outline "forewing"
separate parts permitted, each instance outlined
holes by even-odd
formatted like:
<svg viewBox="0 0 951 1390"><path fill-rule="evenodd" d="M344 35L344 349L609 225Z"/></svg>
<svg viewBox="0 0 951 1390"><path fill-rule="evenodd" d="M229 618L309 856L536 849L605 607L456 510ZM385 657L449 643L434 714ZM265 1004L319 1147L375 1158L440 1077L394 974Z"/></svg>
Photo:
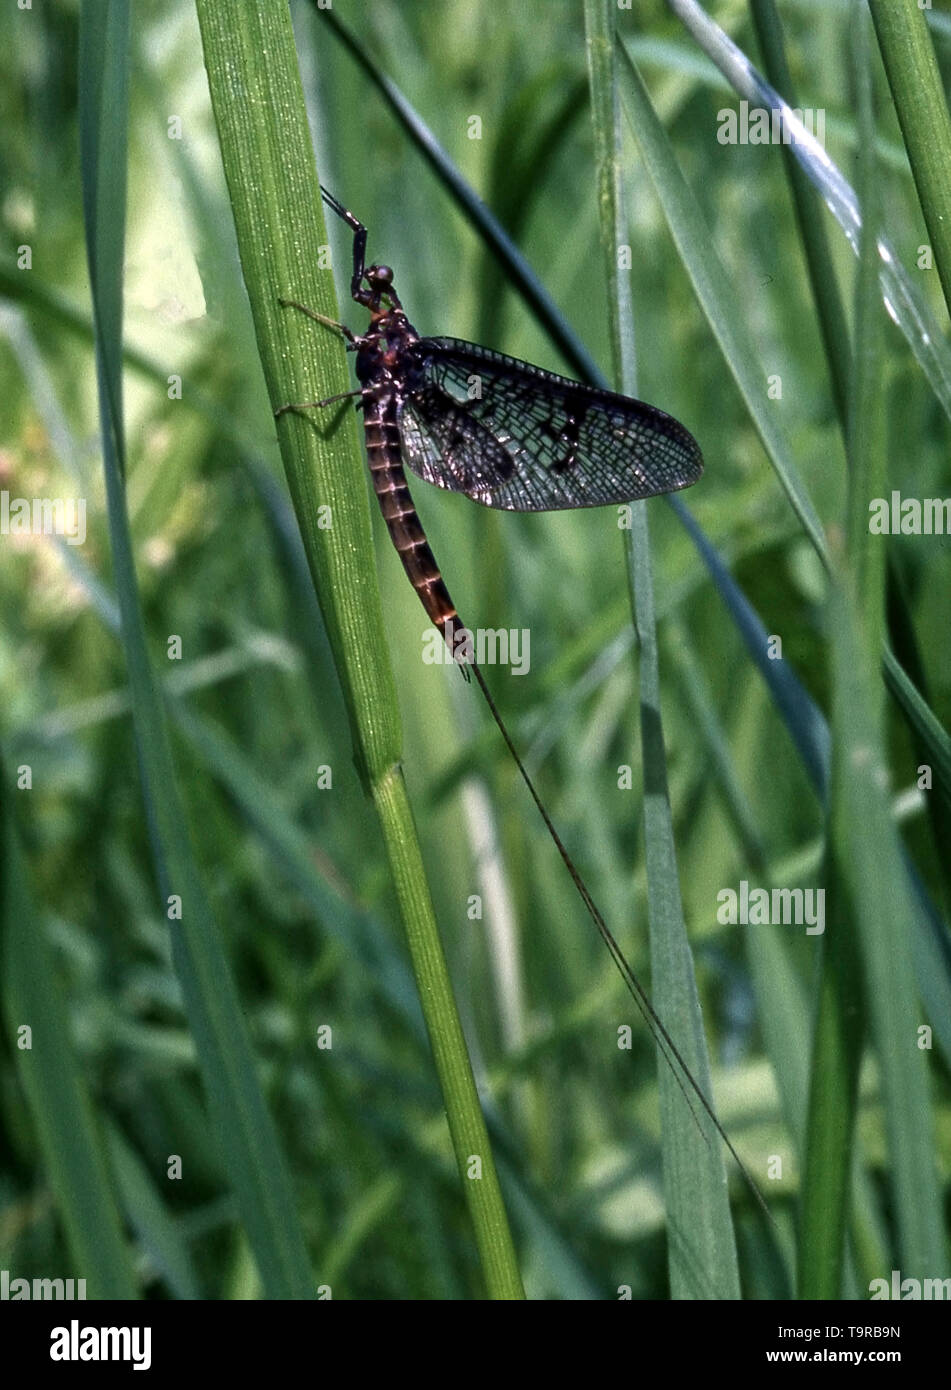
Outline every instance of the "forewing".
<svg viewBox="0 0 951 1390"><path fill-rule="evenodd" d="M695 482L702 473L702 456L694 439L678 422L660 410L630 398L584 386L520 361L456 339L421 339L416 348L417 368L400 404L400 432L407 466L427 481L494 508L522 511L555 510L626 502L678 490Z"/></svg>

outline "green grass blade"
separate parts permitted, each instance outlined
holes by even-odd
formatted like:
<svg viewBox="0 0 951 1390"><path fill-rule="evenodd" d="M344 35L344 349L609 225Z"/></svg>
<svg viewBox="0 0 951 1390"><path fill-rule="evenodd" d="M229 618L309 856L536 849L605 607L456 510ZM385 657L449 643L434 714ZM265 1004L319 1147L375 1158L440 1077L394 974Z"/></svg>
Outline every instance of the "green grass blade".
<svg viewBox="0 0 951 1390"><path fill-rule="evenodd" d="M884 646L885 567L882 538L870 535L867 498L885 494L887 471L887 435L882 386L884 327L878 307L878 189L868 20L861 14L854 51L860 134L859 191L864 214L856 289L853 402L850 414L848 512L845 524L848 570L845 584L835 586L832 602L834 691L833 712L839 761L838 794L833 793L832 854L839 860L849 892L863 958L866 1005L880 1070L892 1171L892 1189L903 1267L925 1279L944 1267L948 1255L941 1232L941 1202L934 1159L934 1129L927 1070L928 1051L919 1045L920 1013L913 967L915 910L887 795L883 686L879 680L879 656Z"/></svg>
<svg viewBox="0 0 951 1390"><path fill-rule="evenodd" d="M788 145L783 145L781 153L793 200L797 223L824 348L832 393L840 419L845 427L849 398L848 364L852 358L847 326L824 217L825 211L808 176ZM785 52L781 24L774 0L751 0L751 15L755 32L764 58L764 68L770 84L783 95L790 106L797 109L798 103Z"/></svg>
<svg viewBox="0 0 951 1390"><path fill-rule="evenodd" d="M904 1273L923 1278L944 1265L926 1058L918 1043L919 1012L913 970L914 908L888 801L884 753L883 690L878 674L884 622L884 557L880 539L869 534L867 499L885 490L886 452L881 383L883 334L878 304L878 196L867 20L860 15L854 51L860 139L859 186L864 215L856 289L854 366L850 415L848 513L845 525L848 571L833 587L831 614L834 687L833 704L834 756L827 843L829 934L825 946L813 1070L800 1248L800 1295L829 1299L840 1296L859 1068L866 1010L879 1063L892 1168L893 1196Z"/></svg>
<svg viewBox="0 0 951 1390"><path fill-rule="evenodd" d="M830 756L830 734L824 715L788 663L771 660L768 654L769 634L754 606L730 573L716 549L710 542L680 497L672 497L670 502L701 555L753 662L761 675L796 747L811 784L817 792L823 793L827 782Z"/></svg>
<svg viewBox="0 0 951 1390"><path fill-rule="evenodd" d="M796 136L790 145L844 231L851 246L858 253L862 213L854 192L827 154L791 109L782 107L782 99L760 76L749 60L694 0L667 0L700 45L709 54L740 95L754 107L783 111L783 124ZM929 308L891 244L884 238L879 242L881 299L889 314L899 326L946 413L951 415L951 351Z"/></svg>
<svg viewBox="0 0 951 1390"><path fill-rule="evenodd" d="M869 0L869 6L929 235L947 307L951 315L951 140L951 118L925 15L921 6L889 0Z"/></svg>
<svg viewBox="0 0 951 1390"><path fill-rule="evenodd" d="M107 1135L109 1155L138 1243L147 1256L153 1270L162 1276L178 1299L196 1300L201 1297L201 1289L180 1224L170 1211L151 1172L119 1129L111 1125Z"/></svg>
<svg viewBox="0 0 951 1390"><path fill-rule="evenodd" d="M887 649L884 659L884 675L889 690L901 708L910 728L915 732L926 760L932 771L934 796L942 803L944 818L951 816L951 737L932 708L923 697L893 653ZM947 843L946 838L942 837L942 842Z"/></svg>
<svg viewBox="0 0 951 1390"><path fill-rule="evenodd" d="M173 897L181 903L181 921L171 920L173 952L199 1054L209 1106L222 1141L230 1180L268 1292L271 1297L313 1297L311 1274L283 1160L256 1080L250 1045L232 981L190 847L183 808L178 794L161 701L153 680L146 649L124 493L125 453L122 402L122 282L124 235L128 53L128 5L115 0L82 11L80 65L80 119L84 209L95 326L101 421L112 555L132 697L140 772L164 912Z"/></svg>
<svg viewBox="0 0 951 1390"><path fill-rule="evenodd" d="M401 769L400 725L377 588L362 463L352 412L344 409L325 422L284 414L278 434L292 496L348 710L357 765L378 814L446 1106L450 1130L490 1297L521 1298L522 1287L489 1142L452 993ZM320 269L323 219L289 15L284 7L234 7L217 0L199 0L198 10L211 95L259 352L273 407L323 397L349 388L345 355L338 337L279 304L281 297L292 298L336 319L332 274ZM476 1158L482 1167L478 1178L472 1172Z"/></svg>
<svg viewBox="0 0 951 1390"><path fill-rule="evenodd" d="M777 423L775 409L766 396L767 374L755 353L742 310L726 272L715 251L704 216L681 171L636 65L621 43L621 93L624 110L661 203L670 231L699 301L739 389L777 477L818 556L826 561L826 545L821 523L799 475L788 439Z"/></svg>
<svg viewBox="0 0 951 1390"><path fill-rule="evenodd" d="M853 65L857 96L859 145L857 184L863 215L855 291L852 385L848 426L848 479L845 526L846 548L859 625L872 661L884 648L884 613L885 571L883 542L870 534L867 499L884 494L887 481L887 447L883 389L883 327L877 305L878 293L877 239L879 227L880 194L875 151L875 126L867 17L861 13L856 26ZM881 719L881 686L876 682L876 721Z"/></svg>
<svg viewBox="0 0 951 1390"><path fill-rule="evenodd" d="M841 733L842 802L846 825L835 848L850 891L853 924L843 923L840 930L858 929L866 1004L881 1081L890 1161L889 1174L903 1275L924 1279L938 1276L947 1264L935 1161L935 1138L927 1067L928 1051L919 1032L924 1022L918 1002L911 957L915 914L887 792L887 775L874 715L875 703L867 650L862 648L843 593L837 587L832 602L832 632L836 669L836 724Z"/></svg>
<svg viewBox="0 0 951 1390"><path fill-rule="evenodd" d="M58 966L30 894L10 802L14 795L31 796L33 792L14 793L5 767L0 800L0 956L4 1024L17 1060L17 1076L27 1099L44 1168L73 1257L73 1276L86 1280L87 1298L134 1299L137 1293L116 1200L116 1188L106 1160L103 1143L79 1061L73 1049L70 1020L57 974ZM29 1046L23 1046L24 1028L32 1030Z"/></svg>
<svg viewBox="0 0 951 1390"><path fill-rule="evenodd" d="M713 1092L691 950L686 932L676 859L660 701L660 672L645 504L639 504L632 519L630 569L635 619L638 634L644 795L644 831L651 947L652 999L704 1094L711 1099ZM671 1285L674 1296L704 1298L739 1298L739 1278L720 1138L702 1116L700 1134L670 1067L659 1063L665 1182L667 1196Z"/></svg>
<svg viewBox="0 0 951 1390"><path fill-rule="evenodd" d="M357 955L361 972L379 991L382 998L403 1017L404 1024L421 1041L426 1041L410 974L382 925L323 880L314 865L312 846L306 834L289 819L279 794L251 767L231 740L178 700L172 705L172 716L209 772L225 787L245 819L251 825L309 903L327 933Z"/></svg>
<svg viewBox="0 0 951 1390"><path fill-rule="evenodd" d="M821 943L822 961L810 1058L809 1092L802 1166L803 1171L798 1238L797 1281L798 1297L809 1299L835 1299L843 1296L842 1287L859 1073L864 1037L860 962L850 921L850 904L840 857L829 851L825 869L825 908L830 928L827 939ZM833 833L838 833L838 821L832 820Z"/></svg>
<svg viewBox="0 0 951 1390"><path fill-rule="evenodd" d="M825 211L806 172L788 144L780 150L789 182L823 345L832 393L844 431L848 430L850 344L826 227ZM799 106L785 54L780 20L773 0L752 0L751 14L764 59L764 67L769 82L795 110ZM922 759L934 765L935 749L930 736L933 716L925 729L911 705L901 696L911 683L905 671L893 672L890 667L898 664L893 651L885 653L885 678L922 751ZM905 659L912 661L914 670L922 669L915 639L915 627L901 584L893 582L890 594L889 625L902 640ZM936 846L947 842L951 829L951 820L941 802L951 793L951 783L937 778L938 799L928 798Z"/></svg>
<svg viewBox="0 0 951 1390"><path fill-rule="evenodd" d="M703 1092L711 1100L713 1095L691 952L683 914L668 786L660 696L661 683L646 502L632 504L632 522L625 541L639 651L640 707L644 778L644 833L654 1003ZM675 1298L738 1298L740 1294L737 1260L721 1145L708 1123L701 1133L678 1079L659 1050L658 1057L670 1288ZM628 276L619 274L617 247L628 243L622 186L616 69L615 8L608 0L586 0L585 9L589 79L591 88L603 259L607 283L613 353L619 389L636 397L636 379Z"/></svg>

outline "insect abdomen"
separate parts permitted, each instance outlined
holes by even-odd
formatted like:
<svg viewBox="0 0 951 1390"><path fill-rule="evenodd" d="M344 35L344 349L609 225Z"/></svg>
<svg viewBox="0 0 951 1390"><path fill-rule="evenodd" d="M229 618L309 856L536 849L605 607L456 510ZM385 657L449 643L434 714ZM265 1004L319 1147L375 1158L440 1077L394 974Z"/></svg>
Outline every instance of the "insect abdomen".
<svg viewBox="0 0 951 1390"><path fill-rule="evenodd" d="M374 487L383 517L408 577L418 595L429 618L453 650L453 633L461 630L458 615L426 537L407 484L401 458L395 399L389 394L382 398L369 393L364 398L364 421L368 462Z"/></svg>

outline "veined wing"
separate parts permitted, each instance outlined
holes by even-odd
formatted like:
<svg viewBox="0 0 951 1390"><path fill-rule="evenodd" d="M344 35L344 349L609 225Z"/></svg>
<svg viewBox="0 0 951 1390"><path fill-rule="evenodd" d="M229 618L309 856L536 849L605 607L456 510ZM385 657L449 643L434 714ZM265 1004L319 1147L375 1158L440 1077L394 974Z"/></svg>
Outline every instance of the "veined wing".
<svg viewBox="0 0 951 1390"><path fill-rule="evenodd" d="M412 471L439 487L463 493L483 505L506 510L545 511L627 502L685 488L701 477L703 463L699 447L686 429L666 413L636 400L583 385L474 344L448 338L420 339L414 351L418 369L412 374L412 386L401 400L399 425L405 460Z"/></svg>

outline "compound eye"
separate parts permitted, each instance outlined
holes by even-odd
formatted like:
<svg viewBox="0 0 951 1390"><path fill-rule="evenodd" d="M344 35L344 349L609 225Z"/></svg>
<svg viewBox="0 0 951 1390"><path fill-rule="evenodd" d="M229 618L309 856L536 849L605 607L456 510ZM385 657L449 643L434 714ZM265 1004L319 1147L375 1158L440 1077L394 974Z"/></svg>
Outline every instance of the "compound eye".
<svg viewBox="0 0 951 1390"><path fill-rule="evenodd" d="M370 267L368 273L368 277L373 284L381 289L389 287L393 281L393 271L389 266L383 265L375 265Z"/></svg>

